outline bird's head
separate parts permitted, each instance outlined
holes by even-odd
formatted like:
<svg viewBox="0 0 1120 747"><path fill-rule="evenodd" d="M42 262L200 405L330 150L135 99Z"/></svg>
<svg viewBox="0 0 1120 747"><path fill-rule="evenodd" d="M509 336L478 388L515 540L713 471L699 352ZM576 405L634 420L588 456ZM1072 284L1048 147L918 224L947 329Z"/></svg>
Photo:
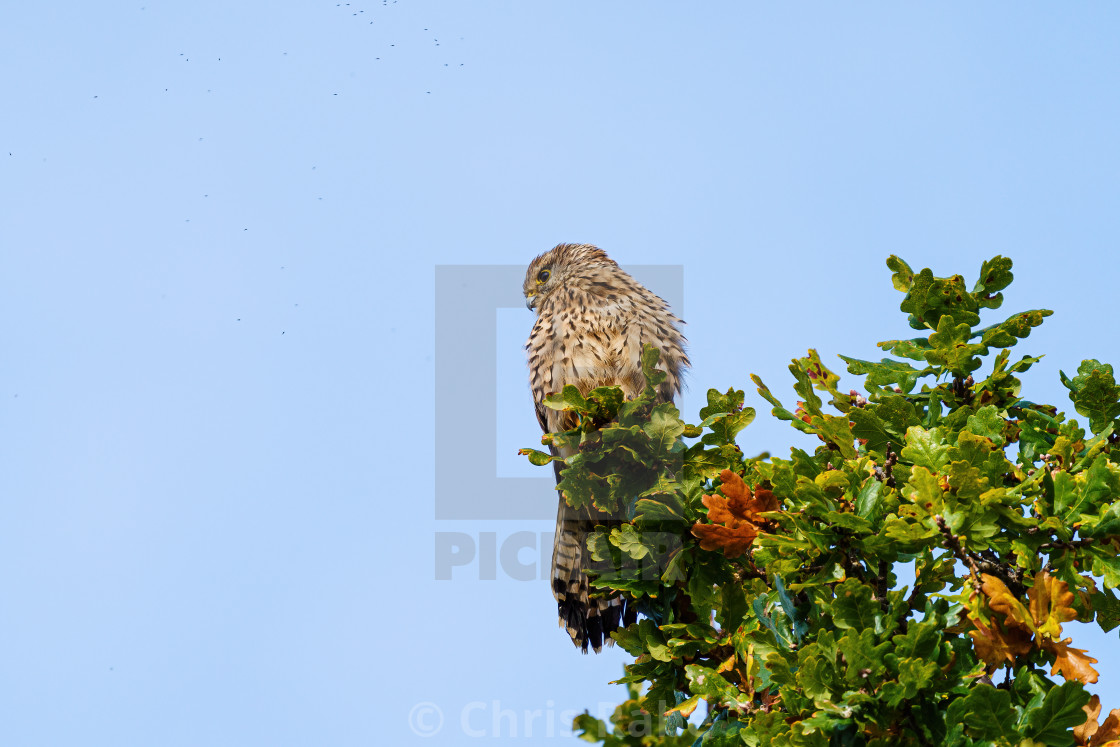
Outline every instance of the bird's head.
<svg viewBox="0 0 1120 747"><path fill-rule="evenodd" d="M573 288L587 290L603 267L617 267L616 263L608 257L604 251L590 244L561 244L538 256L528 267L523 285L527 308L539 311L547 299L562 288Z"/></svg>

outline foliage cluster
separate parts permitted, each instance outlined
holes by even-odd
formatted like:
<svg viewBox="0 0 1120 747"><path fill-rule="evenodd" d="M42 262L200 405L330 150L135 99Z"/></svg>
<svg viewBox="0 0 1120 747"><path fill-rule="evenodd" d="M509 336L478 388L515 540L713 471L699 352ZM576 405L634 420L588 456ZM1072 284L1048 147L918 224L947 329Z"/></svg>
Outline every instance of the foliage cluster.
<svg viewBox="0 0 1120 747"><path fill-rule="evenodd" d="M1063 635L1063 624L1079 619L1110 631L1120 623L1120 393L1111 366L1089 359L1062 381L1089 431L1054 407L1024 399L1018 377L1040 359L1027 355L1013 361L1010 351L1052 312L1033 309L981 328L980 311L999 308L1012 277L1010 259L986 261L970 291L960 275L942 279L892 256L887 263L915 338L878 343L890 356L876 362L844 357L848 373L864 376L864 394L844 390L813 349L790 365L798 402L791 411L756 375L751 378L776 417L814 438L815 448L793 448L788 459L744 455L735 438L756 416L740 391L709 391L697 425L686 423L672 403L657 403L657 352L647 347L643 360L648 386L642 396L626 402L617 388L565 389L546 404L575 413L575 428L546 436L545 443L579 447L563 468L559 488L572 506L593 505L627 520L590 536L589 552L610 567L592 581L601 593L626 593L644 614L614 638L634 658L621 680L630 692L609 725L584 713L574 724L585 740L610 745L1120 745L1120 709L1098 724L1101 706L1083 687L1098 680L1094 658ZM554 457L527 448L531 461L543 465Z"/></svg>

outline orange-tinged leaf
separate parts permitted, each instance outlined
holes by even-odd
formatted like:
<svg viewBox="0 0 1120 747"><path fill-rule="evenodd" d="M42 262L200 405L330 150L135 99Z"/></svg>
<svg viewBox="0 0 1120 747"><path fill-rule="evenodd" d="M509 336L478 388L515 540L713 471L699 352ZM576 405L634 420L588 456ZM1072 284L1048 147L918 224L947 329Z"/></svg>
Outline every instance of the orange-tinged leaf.
<svg viewBox="0 0 1120 747"><path fill-rule="evenodd" d="M988 574L981 574L982 582L981 589L988 598L988 605L991 610L1000 614L1007 618L1008 625L1016 625L1029 630L1033 633L1037 630L1029 611L999 578Z"/></svg>
<svg viewBox="0 0 1120 747"><path fill-rule="evenodd" d="M1083 706L1086 716L1085 722L1073 729L1076 744L1080 747L1113 747L1120 744L1120 709L1113 709L1102 725L1098 725L1098 719L1101 709L1099 696L1093 695L1087 705Z"/></svg>
<svg viewBox="0 0 1120 747"><path fill-rule="evenodd" d="M748 522L735 522L731 527L717 524L705 524L697 522L692 528L692 532L700 541L701 547L706 550L721 550L729 557L738 557L745 553L757 535L757 528Z"/></svg>
<svg viewBox="0 0 1120 747"><path fill-rule="evenodd" d="M1113 747L1120 744L1120 709L1112 709L1104 722L1094 735L1091 743L1092 747Z"/></svg>
<svg viewBox="0 0 1120 747"><path fill-rule="evenodd" d="M983 622L979 611L970 612L969 619L975 629L969 632L978 656L990 666L1014 662L1016 656L1028 653L1036 647L1052 653L1055 658L1051 674L1061 673L1064 678L1088 684L1097 682L1099 674L1090 664L1099 663L1084 650L1070 647L1071 639L1060 640L1061 624L1077 618L1072 605L1074 597L1067 583L1053 577L1047 571L1041 571L1034 576L1034 584L1027 592L1029 609L1013 594L1002 580L989 574L982 574L981 592L987 599L987 607L997 615L989 625Z"/></svg>
<svg viewBox="0 0 1120 747"><path fill-rule="evenodd" d="M1073 729L1076 744L1080 746L1086 746L1090 744L1090 739L1098 730L1098 726L1097 719L1101 710L1100 700L1098 695L1091 695L1089 703L1082 707L1086 714L1086 721Z"/></svg>
<svg viewBox="0 0 1120 747"><path fill-rule="evenodd" d="M1061 624L1076 618L1077 614L1073 608L1074 594L1070 591L1067 583L1050 575L1047 571L1041 571L1035 575L1034 584L1028 591L1030 613L1036 625L1039 635L1058 640L1061 636Z"/></svg>
<svg viewBox="0 0 1120 747"><path fill-rule="evenodd" d="M736 517L730 510L728 501L715 495L707 495L702 498L703 503L708 509L708 518L710 522L722 524L735 521Z"/></svg>
<svg viewBox="0 0 1120 747"><path fill-rule="evenodd" d="M971 622L975 629L968 632L972 638L977 655L989 666L996 666L1006 663L1014 663L1015 657L1029 653L1032 649L1032 637L1030 632L1020 627L1009 627L1006 631L995 621L990 627L973 618Z"/></svg>
<svg viewBox="0 0 1120 747"><path fill-rule="evenodd" d="M778 509L778 502L769 490L762 489L752 492L739 475L731 470L725 470L720 474L721 485L719 489L726 497L727 509L738 518L756 522L759 520L755 515L759 513ZM705 496L704 505L709 506L708 498L720 499L719 495Z"/></svg>
<svg viewBox="0 0 1120 747"><path fill-rule="evenodd" d="M1052 675L1060 672L1065 679L1079 681L1083 684L1097 683L1099 674L1090 664L1098 663L1096 659L1089 656L1085 650L1073 648L1069 645L1073 640L1068 638L1061 641L1045 639L1041 642L1041 648L1051 652L1055 655L1055 661L1050 673Z"/></svg>
<svg viewBox="0 0 1120 747"><path fill-rule="evenodd" d="M779 509L778 501L769 490L761 489L752 492L739 475L729 470L724 470L720 475L721 484L719 489L724 495L714 494L704 496L701 501L708 509L708 523L698 522L692 527L692 532L700 541L701 547L706 550L721 550L730 557L737 557L745 553L759 533L761 525L767 523L758 513Z"/></svg>

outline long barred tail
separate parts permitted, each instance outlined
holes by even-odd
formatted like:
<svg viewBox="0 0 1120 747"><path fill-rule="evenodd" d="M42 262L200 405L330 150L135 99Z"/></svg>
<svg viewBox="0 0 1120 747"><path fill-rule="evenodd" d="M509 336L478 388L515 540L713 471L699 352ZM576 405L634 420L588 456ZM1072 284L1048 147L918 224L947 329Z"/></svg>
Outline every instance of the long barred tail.
<svg viewBox="0 0 1120 747"><path fill-rule="evenodd" d="M552 562L552 589L558 605L559 625L567 631L576 647L586 654L589 646L598 654L604 642L610 647L614 642L609 633L634 621L635 613L617 593L607 596L590 597L589 579L583 569L597 566L585 552L587 537L597 523L611 523L606 517L598 521L589 519L585 511L581 517L561 496L559 503Z"/></svg>

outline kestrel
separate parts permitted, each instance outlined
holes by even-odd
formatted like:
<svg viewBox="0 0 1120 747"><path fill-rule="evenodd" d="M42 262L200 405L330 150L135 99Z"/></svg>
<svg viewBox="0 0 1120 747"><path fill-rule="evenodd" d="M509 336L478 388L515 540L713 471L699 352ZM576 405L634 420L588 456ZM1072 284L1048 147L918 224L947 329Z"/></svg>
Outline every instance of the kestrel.
<svg viewBox="0 0 1120 747"><path fill-rule="evenodd" d="M618 385L628 399L637 396L646 387L640 361L643 342L660 350L659 368L668 374L658 389L661 401L670 401L681 391L682 375L690 363L684 349L686 341L677 327L684 323L671 313L666 302L637 282L600 249L588 244L560 244L539 256L529 265L523 286L527 307L536 311L537 318L526 345L531 387L538 421L546 433L573 427L562 412L544 407L543 398L573 384L584 394L596 387ZM622 621L626 612L623 598L616 595L589 599L589 580L583 569L590 566L590 558L584 558L586 537L597 524L609 523L611 516L590 508L575 511L560 495L552 560L551 581L558 608L560 626L566 629L574 644L586 654L589 644L597 653ZM575 452L553 450L554 455L567 458ZM553 462L559 483L561 464Z"/></svg>

